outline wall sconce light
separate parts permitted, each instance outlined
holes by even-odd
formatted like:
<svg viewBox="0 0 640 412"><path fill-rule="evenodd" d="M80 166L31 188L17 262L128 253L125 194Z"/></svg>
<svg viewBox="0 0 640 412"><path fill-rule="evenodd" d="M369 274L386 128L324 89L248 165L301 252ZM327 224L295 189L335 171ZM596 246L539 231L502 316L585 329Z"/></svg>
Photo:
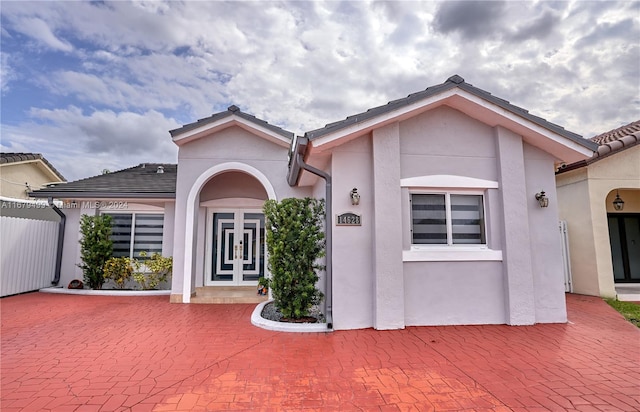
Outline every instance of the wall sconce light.
<svg viewBox="0 0 640 412"><path fill-rule="evenodd" d="M360 195L357 190L357 188L353 188L350 192L351 204L354 205L359 205L360 199Z"/></svg>
<svg viewBox="0 0 640 412"><path fill-rule="evenodd" d="M538 202L540 206L540 207L544 208L548 207L549 201L549 200L546 196L544 191L541 191L535 195L535 197Z"/></svg>
<svg viewBox="0 0 640 412"><path fill-rule="evenodd" d="M617 211L622 211L624 207L624 201L620 198L618 190L616 192L616 196L613 202L614 209Z"/></svg>

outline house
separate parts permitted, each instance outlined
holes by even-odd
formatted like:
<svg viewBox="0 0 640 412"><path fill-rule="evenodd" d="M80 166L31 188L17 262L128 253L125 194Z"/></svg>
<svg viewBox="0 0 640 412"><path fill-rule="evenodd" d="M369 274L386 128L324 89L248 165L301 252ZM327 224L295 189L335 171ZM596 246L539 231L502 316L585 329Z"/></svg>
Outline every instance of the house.
<svg viewBox="0 0 640 412"><path fill-rule="evenodd" d="M42 188L49 184L65 182L66 180L41 154L35 153L10 153L2 152L0 155L0 176L2 180L0 187L0 195L4 199L16 199L25 200L30 199L28 192Z"/></svg>
<svg viewBox="0 0 640 412"><path fill-rule="evenodd" d="M64 266L69 277L78 277L78 220L82 213L110 213L122 216L123 247L131 253L154 245L175 258L170 301L182 303L196 302L203 288L232 287L255 284L266 271L262 206L265 200L310 196L327 200L327 269L318 284L326 296L326 316L335 329L367 328L394 329L414 325L488 324L523 325L566 321L563 276L554 174L557 165L588 159L598 145L471 85L456 75L433 87L298 136L241 111L237 106L169 132L179 150L177 170L175 165L146 165L37 191L33 196L61 198L81 206L70 210Z"/></svg>
<svg viewBox="0 0 640 412"><path fill-rule="evenodd" d="M599 145L597 151L591 158L564 165L557 172L556 177L560 218L566 221L568 227L573 286L574 293L640 301L640 120L589 139Z"/></svg>

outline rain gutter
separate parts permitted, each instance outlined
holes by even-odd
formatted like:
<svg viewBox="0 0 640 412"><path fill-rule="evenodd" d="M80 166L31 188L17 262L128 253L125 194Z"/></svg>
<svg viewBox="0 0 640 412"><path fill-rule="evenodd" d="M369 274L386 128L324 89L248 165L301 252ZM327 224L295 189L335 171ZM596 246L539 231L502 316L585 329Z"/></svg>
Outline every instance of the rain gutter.
<svg viewBox="0 0 640 412"><path fill-rule="evenodd" d="M326 249L325 288L325 311L328 329L333 329L332 304L332 229L331 225L332 209L332 180L329 174L304 162L304 156L308 143L308 138L299 136L293 149L289 171L288 180L289 185L293 186L297 185L301 170L305 170L324 179L326 188L325 201L325 227Z"/></svg>
<svg viewBox="0 0 640 412"><path fill-rule="evenodd" d="M57 286L60 280L61 274L61 270L62 256L64 240L64 234L66 222L66 216L54 203L52 197L48 197L48 203L51 208L59 215L61 219L59 223L58 236L54 277L51 285Z"/></svg>

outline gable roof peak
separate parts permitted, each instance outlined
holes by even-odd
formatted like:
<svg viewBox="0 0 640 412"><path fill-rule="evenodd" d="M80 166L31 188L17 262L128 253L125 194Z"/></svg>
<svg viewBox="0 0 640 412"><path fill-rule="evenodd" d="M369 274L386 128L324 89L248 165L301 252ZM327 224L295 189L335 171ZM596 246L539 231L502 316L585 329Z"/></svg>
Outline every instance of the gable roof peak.
<svg viewBox="0 0 640 412"><path fill-rule="evenodd" d="M240 112L241 111L239 107L235 105L232 105L228 107L228 111L230 111L232 113Z"/></svg>
<svg viewBox="0 0 640 412"><path fill-rule="evenodd" d="M66 178L40 153L26 153L0 152L0 164L7 164L26 161L35 161L39 160L43 162L51 171L54 175L58 177L61 181L66 182Z"/></svg>
<svg viewBox="0 0 640 412"><path fill-rule="evenodd" d="M445 83L449 82L448 83L460 84L465 82L464 78L456 74L447 79Z"/></svg>

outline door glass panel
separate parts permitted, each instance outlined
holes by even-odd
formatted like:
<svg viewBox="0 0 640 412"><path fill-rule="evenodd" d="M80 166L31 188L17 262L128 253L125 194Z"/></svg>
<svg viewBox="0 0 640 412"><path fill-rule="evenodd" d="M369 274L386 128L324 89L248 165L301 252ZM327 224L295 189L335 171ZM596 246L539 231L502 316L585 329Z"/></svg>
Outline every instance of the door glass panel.
<svg viewBox="0 0 640 412"><path fill-rule="evenodd" d="M620 280L624 279L624 269L622 253L622 247L620 239L620 235L618 222L618 218L610 216L608 218L609 233L612 257L613 268L614 276L614 280Z"/></svg>
<svg viewBox="0 0 640 412"><path fill-rule="evenodd" d="M624 221L626 236L626 243L628 252L629 266L629 278L632 280L640 280L640 218L636 217L625 217Z"/></svg>
<svg viewBox="0 0 640 412"><path fill-rule="evenodd" d="M233 281L234 257L234 213L213 213L213 229L212 265L211 272L213 281Z"/></svg>
<svg viewBox="0 0 640 412"><path fill-rule="evenodd" d="M243 244L242 281L257 281L259 277L264 276L264 222L264 215L261 213L244 213Z"/></svg>

